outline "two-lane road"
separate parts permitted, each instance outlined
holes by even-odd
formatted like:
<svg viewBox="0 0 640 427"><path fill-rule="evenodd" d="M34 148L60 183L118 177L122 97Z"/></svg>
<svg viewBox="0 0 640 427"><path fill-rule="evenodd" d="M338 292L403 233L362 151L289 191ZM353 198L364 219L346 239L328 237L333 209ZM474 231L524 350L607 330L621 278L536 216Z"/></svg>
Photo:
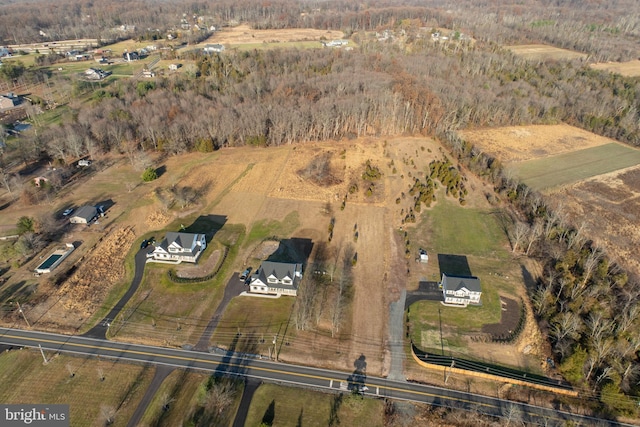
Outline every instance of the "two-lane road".
<svg viewBox="0 0 640 427"><path fill-rule="evenodd" d="M261 381L294 384L322 389L342 390L346 392L354 388L364 389L367 395L457 407L492 415L502 416L516 408L524 421L542 424L562 424L570 420L580 423L617 426L626 425L613 421L608 422L565 412L458 391L376 377L366 377L357 374L274 362L253 357L244 357L238 354L222 354L122 343L80 336L71 336L24 330L0 328L0 343L21 347L41 347L45 350L89 356L97 356L134 362L194 369L224 374L229 374L257 379Z"/></svg>

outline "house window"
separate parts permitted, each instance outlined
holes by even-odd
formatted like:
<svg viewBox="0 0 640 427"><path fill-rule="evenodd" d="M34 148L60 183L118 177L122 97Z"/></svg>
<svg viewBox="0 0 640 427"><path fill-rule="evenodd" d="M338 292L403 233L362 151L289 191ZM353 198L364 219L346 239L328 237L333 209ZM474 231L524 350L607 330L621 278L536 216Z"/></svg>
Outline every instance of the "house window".
<svg viewBox="0 0 640 427"><path fill-rule="evenodd" d="M286 278L282 280L283 284L291 284L292 282L292 280L288 278Z"/></svg>
<svg viewBox="0 0 640 427"><path fill-rule="evenodd" d="M270 277L267 279L268 283L276 283L279 281L276 278Z"/></svg>

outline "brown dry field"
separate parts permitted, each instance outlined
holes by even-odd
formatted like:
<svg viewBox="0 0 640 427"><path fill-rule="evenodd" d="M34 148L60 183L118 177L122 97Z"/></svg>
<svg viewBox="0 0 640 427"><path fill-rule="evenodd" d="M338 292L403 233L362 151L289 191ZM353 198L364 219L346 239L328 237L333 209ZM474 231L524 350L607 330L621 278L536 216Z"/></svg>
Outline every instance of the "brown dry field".
<svg viewBox="0 0 640 427"><path fill-rule="evenodd" d="M341 253L350 244L359 256L354 271L354 298L345 330L354 338L339 345L340 354L309 351L310 347L289 349L283 353L283 359L304 363L330 364L337 368L352 370L354 360L363 354L367 357L368 373L376 375L387 374L390 360L382 348L387 341L388 306L409 283L403 243L397 241L397 230L401 225L400 209L409 207L409 197L399 205L395 202L401 192L408 190L416 176L423 176L423 171L431 160L444 158L442 146L428 138L399 137L386 140L370 138L350 141L309 143L269 148L230 148L207 154L197 153L156 159L166 170L156 181L138 185L129 192L124 184L139 181L139 173L123 158L106 159L103 167L97 162L96 173L88 180L71 185L53 205L23 208L17 203L4 210L0 224L11 228L20 215L43 210L57 210L66 205L76 206L110 198L114 203L102 226L131 227L132 233L120 251L128 251L132 241L150 232L161 239L163 227L175 221L190 221L198 215L225 215L228 224L244 224L248 232L256 221L282 220L294 211L298 213L299 224L290 236L311 238L316 243L326 238L329 218L324 210L328 203L335 218L334 238L329 245ZM201 199L191 206L166 210L154 194L155 188L165 188L174 183L203 189ZM300 178L296 171L303 169L313 157L328 153L331 157L331 168L336 184L324 187ZM75 227L68 230L64 241L81 238L85 243L74 253L72 262L91 255L101 236L100 228ZM28 305L27 315L37 314L49 329L77 328L92 313L83 313L82 319L71 319L62 312L48 315L45 304L35 311ZM168 315L187 306L177 304L173 294L156 295L142 288L130 305L149 298ZM376 181L372 196L366 197L361 176L367 159L382 171L383 179ZM203 288L196 292L196 306L189 309L192 317L213 312L211 291ZM486 207L483 183L468 174L470 191L467 201L469 207ZM304 340L312 340L315 348L335 349L336 343L317 335L304 333ZM230 270L239 271L255 245L242 248ZM110 290L120 282L116 281L102 287L91 307L101 306ZM33 278L25 268L24 275L42 291L37 297L46 300L45 277ZM197 327L184 324L177 338L193 340ZM352 182L359 182L360 187L356 194L350 194L344 210L339 209L342 200ZM354 224L358 226L359 238L353 241ZM118 339L139 340L124 333Z"/></svg>
<svg viewBox="0 0 640 427"><path fill-rule="evenodd" d="M551 199L566 212L573 223L578 225L585 224L586 228L586 235L593 239L596 244L604 248L609 257L636 275L640 277L640 259L637 255L638 242L640 238L640 229L638 225L640 218L640 167L634 167L613 173L599 176L564 188L550 195Z"/></svg>
<svg viewBox="0 0 640 427"><path fill-rule="evenodd" d="M310 29L277 29L259 30L251 29L247 23L233 27L224 27L221 31L217 32L206 40L203 44L214 43L219 43L225 45L229 45L250 43L308 41L319 40L323 37L328 40L341 39L344 37L343 31Z"/></svg>
<svg viewBox="0 0 640 427"><path fill-rule="evenodd" d="M587 57L586 54L569 50L541 44L531 44L529 45L518 45L506 46L506 48L512 51L516 55L529 60L564 60L583 59Z"/></svg>
<svg viewBox="0 0 640 427"><path fill-rule="evenodd" d="M504 163L509 163L537 159L611 143L612 140L566 124L540 125L515 126L470 130L459 132L464 138L485 152L490 154Z"/></svg>
<svg viewBox="0 0 640 427"><path fill-rule="evenodd" d="M610 72L619 74L623 76L632 77L640 76L640 60L634 60L626 62L614 62L600 63L590 64L593 69L609 71Z"/></svg>
<svg viewBox="0 0 640 427"><path fill-rule="evenodd" d="M640 210L640 167L633 167L592 178L567 186L547 195L552 203L568 215L570 221L578 227L583 223L586 227L586 234L607 251L607 255L636 275L640 275L640 262L635 254L640 232L638 225ZM505 163L541 158L597 146L613 142L609 139L565 124L509 127L468 131L461 132L463 136L473 144Z"/></svg>

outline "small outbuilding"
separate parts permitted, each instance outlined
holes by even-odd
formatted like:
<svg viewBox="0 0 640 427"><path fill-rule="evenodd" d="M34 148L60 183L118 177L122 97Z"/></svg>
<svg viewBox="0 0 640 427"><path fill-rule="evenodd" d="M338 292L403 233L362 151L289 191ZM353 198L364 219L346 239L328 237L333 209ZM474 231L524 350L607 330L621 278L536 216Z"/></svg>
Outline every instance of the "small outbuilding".
<svg viewBox="0 0 640 427"><path fill-rule="evenodd" d="M77 224L87 224L97 217L98 211L96 207L92 206L81 206L76 212L70 219L70 223Z"/></svg>

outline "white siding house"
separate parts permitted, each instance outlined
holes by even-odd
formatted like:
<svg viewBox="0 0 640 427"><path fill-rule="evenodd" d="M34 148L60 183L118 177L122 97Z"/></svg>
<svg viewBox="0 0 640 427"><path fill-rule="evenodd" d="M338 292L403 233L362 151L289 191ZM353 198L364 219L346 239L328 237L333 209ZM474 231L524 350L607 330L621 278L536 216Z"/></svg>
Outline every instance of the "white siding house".
<svg viewBox="0 0 640 427"><path fill-rule="evenodd" d="M175 263L188 262L196 263L198 258L206 248L206 238L204 234L185 233L173 232L168 232L165 238L154 250L151 255L152 259L158 261L162 261Z"/></svg>
<svg viewBox="0 0 640 427"><path fill-rule="evenodd" d="M448 276L443 273L441 283L445 304L452 304L466 307L470 304L480 304L481 292L480 280L476 277L470 276Z"/></svg>
<svg viewBox="0 0 640 427"><path fill-rule="evenodd" d="M249 285L251 293L256 293L278 295L286 295L297 296L297 289L302 278L302 264L265 261L251 278Z"/></svg>

